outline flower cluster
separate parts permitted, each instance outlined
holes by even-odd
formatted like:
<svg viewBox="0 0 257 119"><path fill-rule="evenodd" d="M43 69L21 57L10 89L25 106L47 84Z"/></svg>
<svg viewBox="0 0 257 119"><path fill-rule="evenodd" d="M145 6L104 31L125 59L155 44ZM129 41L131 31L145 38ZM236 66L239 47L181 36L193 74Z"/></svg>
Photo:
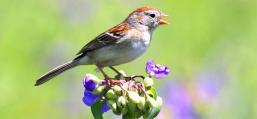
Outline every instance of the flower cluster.
<svg viewBox="0 0 257 119"><path fill-rule="evenodd" d="M158 96L156 91L153 86L154 82L151 76L159 78L163 78L164 76L168 75L169 69L165 66L157 65L150 61L151 63L148 62L146 68L147 72L150 76L148 77L140 76L136 76L126 77L124 76L102 80L93 75L88 74L83 81L85 89L84 94L83 101L87 106L93 106L96 102L101 102L101 105L98 107L93 107L96 108L101 108L102 113L107 111L111 109L115 115L121 115L125 118L133 119L141 117L147 118L151 117L153 118L157 116L160 110L162 103L162 99ZM138 79L142 79L142 81Z"/></svg>

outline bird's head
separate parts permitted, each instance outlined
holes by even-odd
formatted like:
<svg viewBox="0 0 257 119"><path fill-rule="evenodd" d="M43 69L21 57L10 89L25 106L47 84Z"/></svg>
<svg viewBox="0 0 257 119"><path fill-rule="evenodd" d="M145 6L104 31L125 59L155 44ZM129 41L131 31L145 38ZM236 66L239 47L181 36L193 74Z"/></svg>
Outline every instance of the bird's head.
<svg viewBox="0 0 257 119"><path fill-rule="evenodd" d="M146 29L152 31L156 28L161 25L169 24L168 22L163 20L162 18L164 18L168 16L159 10L155 8L149 7L142 7L137 9L131 13L130 14L126 19L125 21L129 23L131 25L137 28Z"/></svg>

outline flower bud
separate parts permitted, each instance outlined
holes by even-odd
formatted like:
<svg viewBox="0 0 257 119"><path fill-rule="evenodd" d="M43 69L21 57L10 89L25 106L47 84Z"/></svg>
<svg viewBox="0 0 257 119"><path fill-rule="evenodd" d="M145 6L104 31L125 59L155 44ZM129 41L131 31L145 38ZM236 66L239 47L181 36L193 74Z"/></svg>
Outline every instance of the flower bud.
<svg viewBox="0 0 257 119"><path fill-rule="evenodd" d="M128 96L131 101L135 103L139 103L140 101L140 99L139 101L140 97L137 92L129 91L128 92Z"/></svg>
<svg viewBox="0 0 257 119"><path fill-rule="evenodd" d="M101 80L99 78L92 74L86 74L86 78L89 78L95 82L95 83L100 84L101 82Z"/></svg>
<svg viewBox="0 0 257 119"><path fill-rule="evenodd" d="M123 110L117 107L117 109L112 111L114 112L113 113L117 115L121 115L122 112L121 111Z"/></svg>
<svg viewBox="0 0 257 119"><path fill-rule="evenodd" d="M150 107L155 108L159 105L157 103L152 97L148 96L147 99L147 103L148 103Z"/></svg>
<svg viewBox="0 0 257 119"><path fill-rule="evenodd" d="M107 105L114 111L118 110L117 109L117 105L114 101L110 100L108 100L107 103Z"/></svg>
<svg viewBox="0 0 257 119"><path fill-rule="evenodd" d="M112 88L116 94L121 95L122 93L122 89L118 86L116 85L112 87Z"/></svg>
<svg viewBox="0 0 257 119"><path fill-rule="evenodd" d="M112 110L114 114L119 115L121 114L121 108L119 108L117 107L117 103L113 102L115 101L109 100L107 102L108 105Z"/></svg>
<svg viewBox="0 0 257 119"><path fill-rule="evenodd" d="M93 93L96 94L101 94L102 92L106 87L104 86L98 86L97 88L93 90Z"/></svg>
<svg viewBox="0 0 257 119"><path fill-rule="evenodd" d="M117 96L113 90L111 89L107 91L106 95L107 99L116 99L117 97Z"/></svg>
<svg viewBox="0 0 257 119"><path fill-rule="evenodd" d="M157 98L157 93L155 88L153 87L148 87L146 92L148 95L149 96L155 99Z"/></svg>
<svg viewBox="0 0 257 119"><path fill-rule="evenodd" d="M146 77L143 82L146 88L147 87L153 86L154 82L153 82L152 78Z"/></svg>
<svg viewBox="0 0 257 119"><path fill-rule="evenodd" d="M162 103L162 98L158 96L156 100L158 106L161 106L163 102Z"/></svg>
<svg viewBox="0 0 257 119"><path fill-rule="evenodd" d="M124 116L128 111L128 108L127 107L123 107L121 110L121 112Z"/></svg>
<svg viewBox="0 0 257 119"><path fill-rule="evenodd" d="M127 103L127 99L123 96L120 96L117 100L117 106L120 107L125 107Z"/></svg>
<svg viewBox="0 0 257 119"><path fill-rule="evenodd" d="M145 104L145 97L140 97L139 100L139 104L138 102L137 106L140 110L144 110Z"/></svg>

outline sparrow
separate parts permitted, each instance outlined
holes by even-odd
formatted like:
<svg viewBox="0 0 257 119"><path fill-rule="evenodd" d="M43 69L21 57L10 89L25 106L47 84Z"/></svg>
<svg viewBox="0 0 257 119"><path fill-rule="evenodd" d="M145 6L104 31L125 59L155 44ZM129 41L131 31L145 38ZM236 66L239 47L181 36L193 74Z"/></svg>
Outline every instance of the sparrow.
<svg viewBox="0 0 257 119"><path fill-rule="evenodd" d="M104 73L103 68L108 67L115 71L116 73L120 74L118 70L116 70L113 66L122 64L127 63L134 60L143 54L148 48L150 44L152 38L152 34L155 29L160 25L169 24L168 22L161 19L168 16L159 10L158 9L146 6L147 7L142 7L135 10L131 13L128 16L124 21L117 25L102 33L96 37L91 41L84 46L76 55L74 59L53 69L39 78L36 82L35 86L40 85L48 81L58 75L68 70L80 65L96 65L98 69L102 72L103 76L107 79L109 78L107 74Z"/></svg>

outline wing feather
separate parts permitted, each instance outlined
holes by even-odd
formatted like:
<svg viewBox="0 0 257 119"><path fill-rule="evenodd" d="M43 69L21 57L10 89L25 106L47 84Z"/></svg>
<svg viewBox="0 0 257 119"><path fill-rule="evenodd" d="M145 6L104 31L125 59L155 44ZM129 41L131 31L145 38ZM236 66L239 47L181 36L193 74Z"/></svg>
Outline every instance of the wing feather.
<svg viewBox="0 0 257 119"><path fill-rule="evenodd" d="M86 53L100 48L108 45L118 43L122 38L122 36L123 38L130 27L127 23L122 23L112 28L101 34L84 46L77 54L77 55Z"/></svg>

